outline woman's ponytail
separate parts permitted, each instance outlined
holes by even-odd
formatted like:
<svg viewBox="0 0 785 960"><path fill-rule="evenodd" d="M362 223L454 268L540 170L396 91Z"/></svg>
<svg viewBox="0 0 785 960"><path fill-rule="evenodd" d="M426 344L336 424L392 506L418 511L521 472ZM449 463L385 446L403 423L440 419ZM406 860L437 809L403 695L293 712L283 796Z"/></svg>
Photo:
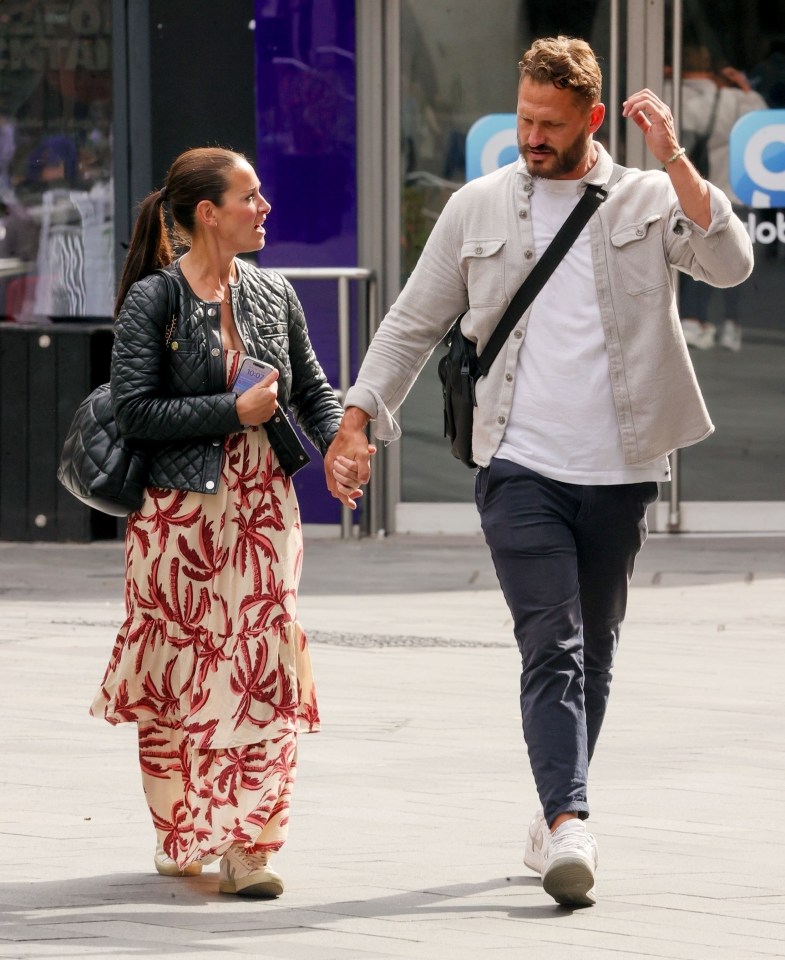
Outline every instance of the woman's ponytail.
<svg viewBox="0 0 785 960"><path fill-rule="evenodd" d="M163 204L166 198L165 190L152 192L142 201L120 278L115 306L115 318L119 313L131 285L159 268L169 264L174 260L174 256L163 212Z"/></svg>

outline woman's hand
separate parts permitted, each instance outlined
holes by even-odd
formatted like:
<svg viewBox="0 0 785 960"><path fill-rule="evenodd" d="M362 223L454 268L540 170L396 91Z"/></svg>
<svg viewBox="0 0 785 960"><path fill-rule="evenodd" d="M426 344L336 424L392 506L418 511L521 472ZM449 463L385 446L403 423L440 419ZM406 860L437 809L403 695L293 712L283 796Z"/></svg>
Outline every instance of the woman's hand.
<svg viewBox="0 0 785 960"><path fill-rule="evenodd" d="M338 497L347 505L354 509L355 501L364 494L360 487L358 462L337 454L333 461L332 472ZM376 451L376 447L369 444L367 448L368 454L372 456Z"/></svg>
<svg viewBox="0 0 785 960"><path fill-rule="evenodd" d="M327 486L331 494L351 509L356 509L356 499L363 494L359 488L370 480L370 459L376 452L376 445L369 444L364 430L371 417L359 408L350 407L344 414L340 428L327 451L324 462Z"/></svg>
<svg viewBox="0 0 785 960"><path fill-rule="evenodd" d="M274 370L261 381L248 389L238 396L236 403L236 410L239 421L244 426L258 426L268 421L273 415L278 406L277 399L279 371Z"/></svg>

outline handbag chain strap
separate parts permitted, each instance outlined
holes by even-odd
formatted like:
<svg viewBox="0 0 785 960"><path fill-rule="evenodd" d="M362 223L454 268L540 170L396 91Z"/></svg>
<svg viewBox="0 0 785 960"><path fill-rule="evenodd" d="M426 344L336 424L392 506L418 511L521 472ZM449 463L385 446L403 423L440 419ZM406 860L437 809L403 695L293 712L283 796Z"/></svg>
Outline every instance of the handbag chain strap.
<svg viewBox="0 0 785 960"><path fill-rule="evenodd" d="M623 168L615 164L613 174L606 185L587 184L584 195L562 225L509 304L481 355L477 357L478 375L486 375L497 355L523 314L569 249L593 214L607 197L611 187L623 173Z"/></svg>
<svg viewBox="0 0 785 960"><path fill-rule="evenodd" d="M164 278L167 289L167 315L172 316L166 331L165 342L165 348L168 348L176 329L178 317L177 316L177 304L178 300L179 284L166 269L161 268L156 271Z"/></svg>
<svg viewBox="0 0 785 960"><path fill-rule="evenodd" d="M168 328L166 334L165 342L165 346L168 347L173 337L177 322L177 318L176 314L173 314Z"/></svg>

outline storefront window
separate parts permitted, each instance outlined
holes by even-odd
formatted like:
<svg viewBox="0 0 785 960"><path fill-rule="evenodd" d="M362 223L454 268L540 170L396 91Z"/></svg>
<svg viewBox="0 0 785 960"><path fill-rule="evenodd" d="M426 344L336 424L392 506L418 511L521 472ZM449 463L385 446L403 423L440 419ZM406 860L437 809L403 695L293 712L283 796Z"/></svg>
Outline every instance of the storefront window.
<svg viewBox="0 0 785 960"><path fill-rule="evenodd" d="M112 113L111 0L29 0L25 2L4 2L0 7L0 314L4 320L25 323L62 319L106 319L111 317L115 283L113 255Z"/></svg>
<svg viewBox="0 0 785 960"><path fill-rule="evenodd" d="M785 324L780 306L785 292L785 163L782 158L785 115L785 6L760 0L755 4L729 0L720 9L709 0L696 0L685 8L682 41L682 138L686 146L705 140L705 175L725 192L751 235L755 260L752 276L741 286L720 291L699 283L682 283L680 310L694 365L717 431L710 438L682 453L681 494L684 501L781 501L785 492L782 451L785 444L785 409L782 386L785 367Z"/></svg>
<svg viewBox="0 0 785 960"><path fill-rule="evenodd" d="M785 117L785 6L764 1L729 0L719 6L708 0L685 0L677 21L671 1L660 4L665 26L662 72L664 97L673 103L670 58L673 22L681 22L682 71L681 134L688 149L708 133L706 148L707 176L728 195L754 241L755 265L751 277L741 286L724 292L701 284L680 284L681 311L691 355L716 431L712 437L680 453L680 499L686 502L750 504L782 500L785 433L782 384L785 353L785 326L779 306L785 293L785 190L782 131ZM479 118L490 119L488 145L497 119L502 126L515 110L518 58L535 37L563 33L587 39L605 67L603 100L609 103L610 7L608 0L561 6L538 1L485 0L480 17L472 0L401 0L401 191L402 283L407 279L435 222L451 193L465 182L476 148L466 134ZM441 399L436 367L441 352L438 348L412 390L402 410L402 500L414 502L471 502L474 477L453 460L442 435ZM636 5L621 3L620 70L616 85L621 98L627 94L626 68L643 51L626 49L625 17L641 15ZM500 143L499 165L517 159L514 137ZM609 132L607 121L596 136L607 144ZM623 153L625 120L619 129Z"/></svg>

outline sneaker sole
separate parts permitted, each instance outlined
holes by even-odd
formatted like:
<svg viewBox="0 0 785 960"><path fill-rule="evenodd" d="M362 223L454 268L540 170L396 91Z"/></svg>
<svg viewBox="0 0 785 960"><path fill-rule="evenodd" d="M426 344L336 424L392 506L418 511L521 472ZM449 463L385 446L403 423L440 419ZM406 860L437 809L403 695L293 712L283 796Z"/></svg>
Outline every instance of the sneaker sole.
<svg viewBox="0 0 785 960"><path fill-rule="evenodd" d="M263 899L271 899L276 898L282 894L284 890L283 881L274 879L265 879L258 881L251 881L238 888L235 882L223 880L219 882L219 893Z"/></svg>
<svg viewBox="0 0 785 960"><path fill-rule="evenodd" d="M592 869L582 860L577 859L566 861L557 865L545 874L543 878L543 890L560 904L567 906L593 906L596 902L596 896L594 892L594 875Z"/></svg>
<svg viewBox="0 0 785 960"><path fill-rule="evenodd" d="M162 876L169 877L182 877L186 876L191 877L200 875L202 870L202 863L192 863L181 870L174 862L170 865L162 865L155 861L154 863L157 873Z"/></svg>

